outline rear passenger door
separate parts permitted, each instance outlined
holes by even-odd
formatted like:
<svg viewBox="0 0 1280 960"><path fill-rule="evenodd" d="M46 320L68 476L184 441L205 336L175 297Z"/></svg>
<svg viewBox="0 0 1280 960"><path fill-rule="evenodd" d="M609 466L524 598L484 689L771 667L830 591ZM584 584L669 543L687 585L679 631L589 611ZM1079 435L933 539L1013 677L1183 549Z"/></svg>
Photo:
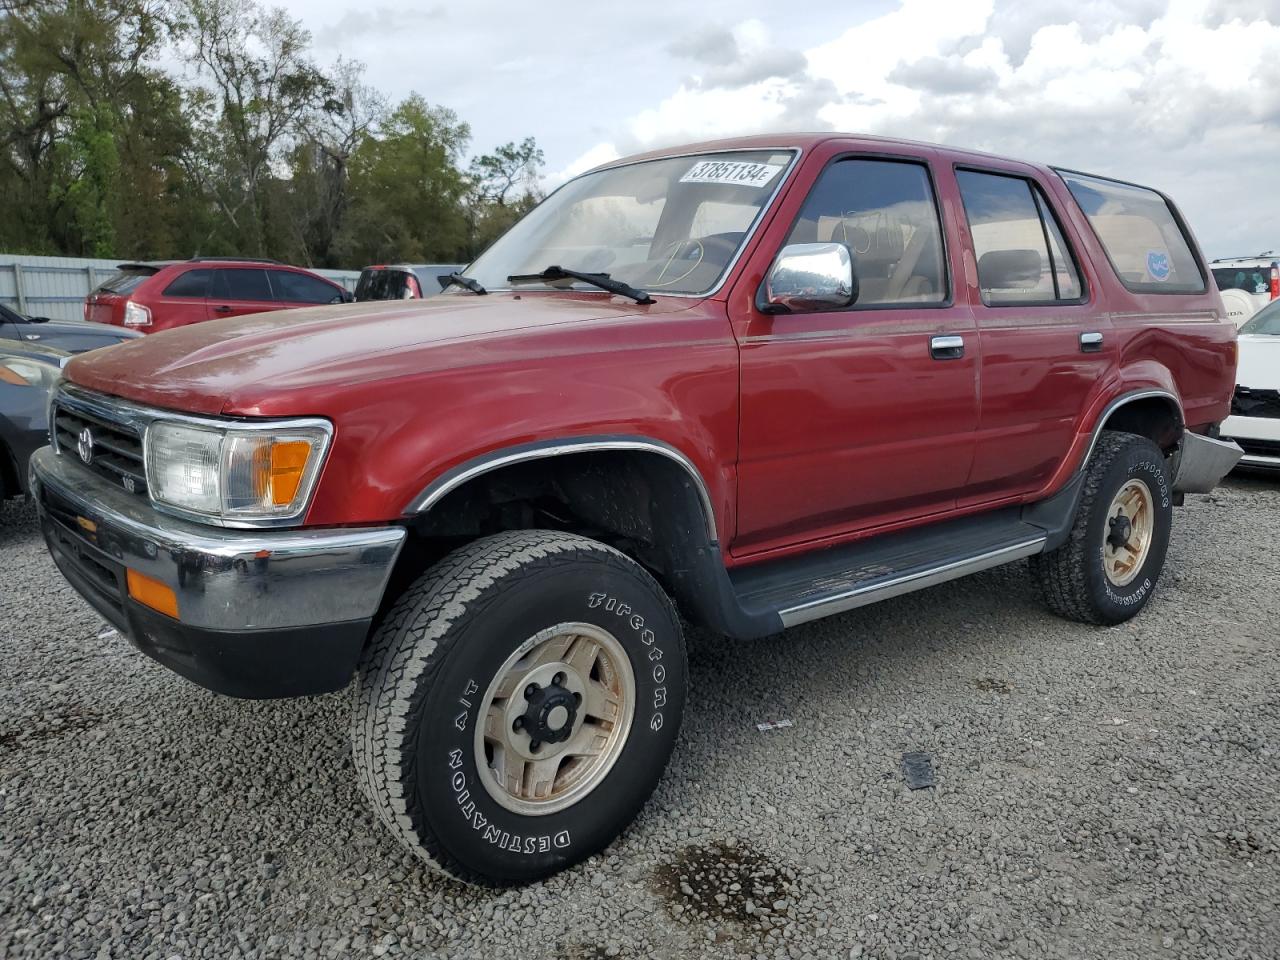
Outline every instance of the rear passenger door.
<svg viewBox="0 0 1280 960"><path fill-rule="evenodd" d="M278 309L283 305L275 301L266 270L261 268L222 268L214 270L209 305L211 319L250 314Z"/></svg>
<svg viewBox="0 0 1280 960"><path fill-rule="evenodd" d="M974 462L963 506L1038 492L1049 480L1073 441L1081 410L1112 362L1115 350L1109 322L1081 269L1076 238L1063 232L1064 219L1055 212L1044 189L1031 173L1016 168L960 167L954 170L978 282L968 284L967 294L977 322L981 346L980 407Z"/></svg>

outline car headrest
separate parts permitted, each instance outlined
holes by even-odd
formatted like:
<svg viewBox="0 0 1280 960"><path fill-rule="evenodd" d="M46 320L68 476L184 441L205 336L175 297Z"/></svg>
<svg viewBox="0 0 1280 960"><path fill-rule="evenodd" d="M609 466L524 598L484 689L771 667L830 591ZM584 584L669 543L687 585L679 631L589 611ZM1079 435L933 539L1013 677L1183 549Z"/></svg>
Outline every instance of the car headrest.
<svg viewBox="0 0 1280 960"><path fill-rule="evenodd" d="M1042 275L1042 257L1038 251L1030 249L991 250L982 255L977 266L980 287L984 289L1003 289L1033 287L1039 283Z"/></svg>

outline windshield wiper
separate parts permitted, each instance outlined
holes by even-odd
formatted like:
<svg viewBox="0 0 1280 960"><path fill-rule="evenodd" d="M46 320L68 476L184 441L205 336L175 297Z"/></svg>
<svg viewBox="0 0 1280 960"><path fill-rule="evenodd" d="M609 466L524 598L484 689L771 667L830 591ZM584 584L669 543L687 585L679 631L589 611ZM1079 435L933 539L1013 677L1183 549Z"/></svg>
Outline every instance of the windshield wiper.
<svg viewBox="0 0 1280 960"><path fill-rule="evenodd" d="M506 277L509 283L551 282L572 279L587 283L609 292L630 298L641 304L650 304L655 302L650 295L621 281L612 279L608 273L590 273L567 269L557 265L551 265L538 274L514 275Z"/></svg>
<svg viewBox="0 0 1280 960"><path fill-rule="evenodd" d="M436 280L440 283L442 291L455 284L469 290L478 295L484 295L489 292L477 281L456 271L444 275L438 275Z"/></svg>

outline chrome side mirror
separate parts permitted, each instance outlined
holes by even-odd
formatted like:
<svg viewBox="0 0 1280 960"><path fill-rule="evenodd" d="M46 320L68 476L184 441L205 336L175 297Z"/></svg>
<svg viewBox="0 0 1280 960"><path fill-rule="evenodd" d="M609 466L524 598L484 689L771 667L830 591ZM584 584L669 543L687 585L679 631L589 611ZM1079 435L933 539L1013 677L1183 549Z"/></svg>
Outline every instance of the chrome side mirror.
<svg viewBox="0 0 1280 960"><path fill-rule="evenodd" d="M802 312L844 308L856 302L857 286L849 250L843 243L792 243L782 249L768 273L757 298L757 307L764 313Z"/></svg>

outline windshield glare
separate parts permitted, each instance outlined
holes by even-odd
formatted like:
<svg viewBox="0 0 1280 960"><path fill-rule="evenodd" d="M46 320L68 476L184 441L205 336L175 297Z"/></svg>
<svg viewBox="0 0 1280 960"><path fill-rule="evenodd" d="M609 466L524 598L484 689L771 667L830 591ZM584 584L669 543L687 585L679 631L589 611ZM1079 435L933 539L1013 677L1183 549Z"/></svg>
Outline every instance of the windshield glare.
<svg viewBox="0 0 1280 960"><path fill-rule="evenodd" d="M1246 322L1239 330L1239 334L1248 334L1280 336L1280 301L1276 301L1264 307Z"/></svg>
<svg viewBox="0 0 1280 960"><path fill-rule="evenodd" d="M715 287L778 184L794 153L766 149L653 160L617 167L578 177L554 193L487 250L465 272L489 290L511 288L508 276L539 273L553 265L581 272L607 273L610 277L651 293L703 294ZM553 286L592 289L589 285L567 281Z"/></svg>

